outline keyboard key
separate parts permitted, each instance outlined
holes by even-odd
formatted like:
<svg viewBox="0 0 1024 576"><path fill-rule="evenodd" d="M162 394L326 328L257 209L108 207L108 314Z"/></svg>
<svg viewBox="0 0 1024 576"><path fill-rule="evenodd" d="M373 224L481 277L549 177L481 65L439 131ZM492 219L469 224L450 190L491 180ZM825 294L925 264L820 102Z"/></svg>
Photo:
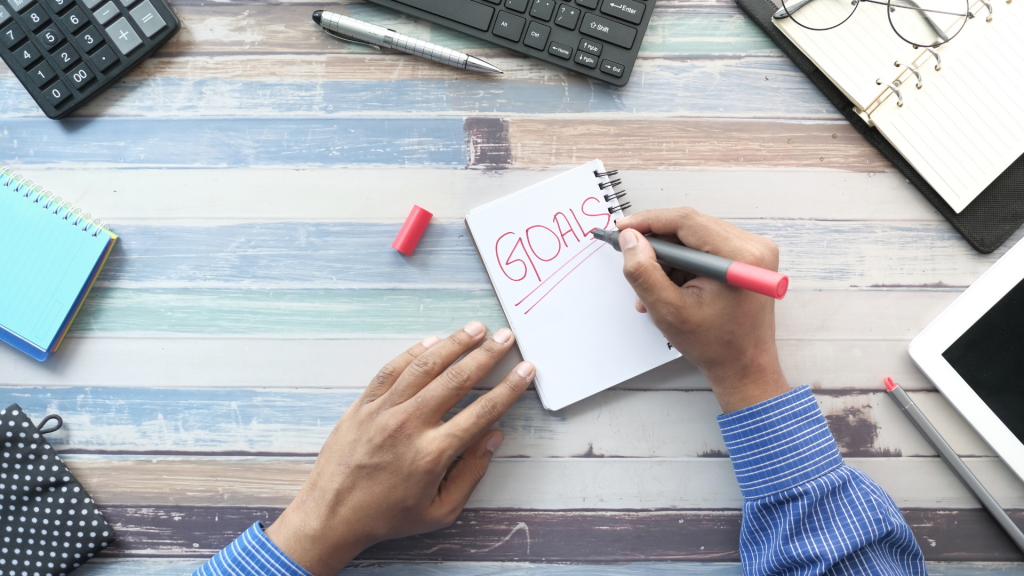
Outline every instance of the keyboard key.
<svg viewBox="0 0 1024 576"><path fill-rule="evenodd" d="M59 45L64 40L64 36L56 25L51 25L38 34L37 38L46 48L46 49L51 51Z"/></svg>
<svg viewBox="0 0 1024 576"><path fill-rule="evenodd" d="M27 70L29 67L41 58L41 52L37 50L33 44L29 42L13 51L16 60L22 68Z"/></svg>
<svg viewBox="0 0 1024 576"><path fill-rule="evenodd" d="M116 47L126 56L142 44L142 40L126 19L121 18L105 30L112 39Z"/></svg>
<svg viewBox="0 0 1024 576"><path fill-rule="evenodd" d="M551 54L562 58L568 60L572 57L573 49L567 46L560 44L556 42L552 42L548 51Z"/></svg>
<svg viewBox="0 0 1024 576"><path fill-rule="evenodd" d="M587 12L584 17L580 32L589 36L606 41L626 49L631 49L635 40L637 34L637 30L628 26L614 22Z"/></svg>
<svg viewBox="0 0 1024 576"><path fill-rule="evenodd" d="M12 17L10 11L2 4L0 4L0 25L6 24Z"/></svg>
<svg viewBox="0 0 1024 576"><path fill-rule="evenodd" d="M76 38L80 47L84 50L85 53L89 53L98 48L104 44L104 39L97 29L93 26L89 26L80 34Z"/></svg>
<svg viewBox="0 0 1024 576"><path fill-rule="evenodd" d="M576 3L586 8L591 9L597 9L599 0L576 0Z"/></svg>
<svg viewBox="0 0 1024 576"><path fill-rule="evenodd" d="M603 60L601 66L601 71L604 73L609 74L618 78L622 78L624 71L624 66L615 62L608 60Z"/></svg>
<svg viewBox="0 0 1024 576"><path fill-rule="evenodd" d="M63 83L59 80L58 80L47 89L43 91L47 100L52 106L56 107L69 98L71 98L71 93Z"/></svg>
<svg viewBox="0 0 1024 576"><path fill-rule="evenodd" d="M501 10L496 18L493 33L497 36L516 42L520 40L526 21L525 19L502 11Z"/></svg>
<svg viewBox="0 0 1024 576"><path fill-rule="evenodd" d="M26 38L26 34L17 22L13 22L8 26L0 31L0 40L9 50Z"/></svg>
<svg viewBox="0 0 1024 576"><path fill-rule="evenodd" d="M581 39L579 46L578 45L579 50L587 52L595 56L600 56L603 49L603 45L599 43L586 39Z"/></svg>
<svg viewBox="0 0 1024 576"><path fill-rule="evenodd" d="M642 20L646 6L642 3L631 0L603 0L601 8L602 13L620 18L634 24L640 24Z"/></svg>
<svg viewBox="0 0 1024 576"><path fill-rule="evenodd" d="M60 48L58 49L54 56L58 64L62 71L66 71L79 61L80 58L77 52L69 44L65 44Z"/></svg>
<svg viewBox="0 0 1024 576"><path fill-rule="evenodd" d="M122 5L126 8L130 8L138 2L138 0L119 0Z"/></svg>
<svg viewBox="0 0 1024 576"><path fill-rule="evenodd" d="M545 49L551 31L549 27L537 22L531 22L528 28L524 42L526 46L542 51Z"/></svg>
<svg viewBox="0 0 1024 576"><path fill-rule="evenodd" d="M506 0L505 7L521 13L525 12L530 0Z"/></svg>
<svg viewBox="0 0 1024 576"><path fill-rule="evenodd" d="M72 34L76 33L84 26L89 23L89 20L81 9L76 6L60 19Z"/></svg>
<svg viewBox="0 0 1024 576"><path fill-rule="evenodd" d="M532 6L530 11L530 15L535 18L541 19L545 21L550 21L554 11L555 5L555 0L533 0Z"/></svg>
<svg viewBox="0 0 1024 576"><path fill-rule="evenodd" d="M33 4L34 0L9 0L10 5L16 12L21 13L26 9Z"/></svg>
<svg viewBox="0 0 1024 576"><path fill-rule="evenodd" d="M41 88L55 78L56 74L52 68L47 62L43 61L30 72L29 74L33 82L37 88Z"/></svg>
<svg viewBox="0 0 1024 576"><path fill-rule="evenodd" d="M95 75L87 65L83 62L77 66L70 72L68 74L68 78L74 87L80 91L84 87L95 79Z"/></svg>
<svg viewBox="0 0 1024 576"><path fill-rule="evenodd" d="M108 46L103 46L91 57L91 61L94 67L100 70L100 72L104 72L120 62L113 50Z"/></svg>
<svg viewBox="0 0 1024 576"><path fill-rule="evenodd" d="M564 4L559 7L558 15L555 21L555 24L574 31L579 20L580 9L567 4Z"/></svg>
<svg viewBox="0 0 1024 576"><path fill-rule="evenodd" d="M144 0L137 8L133 9L130 13L136 24L148 38L153 38L155 35L166 27L166 23L156 10L150 0Z"/></svg>
<svg viewBox="0 0 1024 576"><path fill-rule="evenodd" d="M472 0L397 0L398 2L477 29L485 32L490 29L491 20L494 14L494 9Z"/></svg>
<svg viewBox="0 0 1024 576"><path fill-rule="evenodd" d="M576 52L575 62L582 65L586 66L590 68L596 68L598 64L598 59L594 56L581 50Z"/></svg>
<svg viewBox="0 0 1024 576"><path fill-rule="evenodd" d="M94 12L94 15L101 25L105 25L114 18L120 15L119 9L115 6L113 2L108 2Z"/></svg>
<svg viewBox="0 0 1024 576"><path fill-rule="evenodd" d="M100 4L105 0L82 0L82 2L89 10L93 10Z"/></svg>
<svg viewBox="0 0 1024 576"><path fill-rule="evenodd" d="M24 13L23 17L33 32L37 31L50 22L50 18L47 12L43 8L42 6L37 5L25 13Z"/></svg>
<svg viewBox="0 0 1024 576"><path fill-rule="evenodd" d="M55 13L59 14L61 12L71 7L75 4L74 0L45 0L46 5Z"/></svg>

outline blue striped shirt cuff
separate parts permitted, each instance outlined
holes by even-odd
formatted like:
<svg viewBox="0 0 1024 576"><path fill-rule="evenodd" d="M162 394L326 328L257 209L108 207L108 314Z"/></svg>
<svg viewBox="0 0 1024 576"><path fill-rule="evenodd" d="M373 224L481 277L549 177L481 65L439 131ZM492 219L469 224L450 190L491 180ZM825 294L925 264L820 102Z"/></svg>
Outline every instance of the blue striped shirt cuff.
<svg viewBox="0 0 1024 576"><path fill-rule="evenodd" d="M265 535L262 524L257 522L233 542L196 571L192 576L313 576L296 563Z"/></svg>
<svg viewBox="0 0 1024 576"><path fill-rule="evenodd" d="M718 420L743 496L748 499L761 498L799 485L821 476L843 464L837 445L809 387L803 386L785 394L739 411L719 416Z"/></svg>

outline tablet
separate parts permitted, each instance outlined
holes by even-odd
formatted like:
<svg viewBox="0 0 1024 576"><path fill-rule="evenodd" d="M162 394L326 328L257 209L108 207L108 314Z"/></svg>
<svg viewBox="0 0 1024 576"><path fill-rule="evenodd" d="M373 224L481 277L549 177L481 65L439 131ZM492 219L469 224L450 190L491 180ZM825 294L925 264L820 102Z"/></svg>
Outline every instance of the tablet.
<svg viewBox="0 0 1024 576"><path fill-rule="evenodd" d="M913 360L948 400L1019 477L1024 481L1024 241L1020 241L910 343L909 353Z"/></svg>

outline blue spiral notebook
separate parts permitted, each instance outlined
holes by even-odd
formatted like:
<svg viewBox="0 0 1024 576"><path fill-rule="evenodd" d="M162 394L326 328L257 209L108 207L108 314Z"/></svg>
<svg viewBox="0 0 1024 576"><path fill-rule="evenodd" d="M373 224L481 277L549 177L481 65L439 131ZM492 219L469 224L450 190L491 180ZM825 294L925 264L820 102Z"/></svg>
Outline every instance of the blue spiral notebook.
<svg viewBox="0 0 1024 576"><path fill-rule="evenodd" d="M117 236L106 229L99 221L6 167L0 166L0 339L42 362L57 349L116 242Z"/></svg>

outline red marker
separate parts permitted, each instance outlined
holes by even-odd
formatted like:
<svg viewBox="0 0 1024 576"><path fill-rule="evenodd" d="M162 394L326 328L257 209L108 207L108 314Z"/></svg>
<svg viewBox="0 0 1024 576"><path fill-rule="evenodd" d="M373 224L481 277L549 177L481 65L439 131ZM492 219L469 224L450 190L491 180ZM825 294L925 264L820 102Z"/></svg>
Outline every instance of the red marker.
<svg viewBox="0 0 1024 576"><path fill-rule="evenodd" d="M789 280L787 276L773 271L713 255L655 238L647 237L657 256L658 262L667 266L717 280L726 284L781 300L787 292ZM619 241L620 232L595 228L592 232L595 238L611 244L616 250L621 252Z"/></svg>

